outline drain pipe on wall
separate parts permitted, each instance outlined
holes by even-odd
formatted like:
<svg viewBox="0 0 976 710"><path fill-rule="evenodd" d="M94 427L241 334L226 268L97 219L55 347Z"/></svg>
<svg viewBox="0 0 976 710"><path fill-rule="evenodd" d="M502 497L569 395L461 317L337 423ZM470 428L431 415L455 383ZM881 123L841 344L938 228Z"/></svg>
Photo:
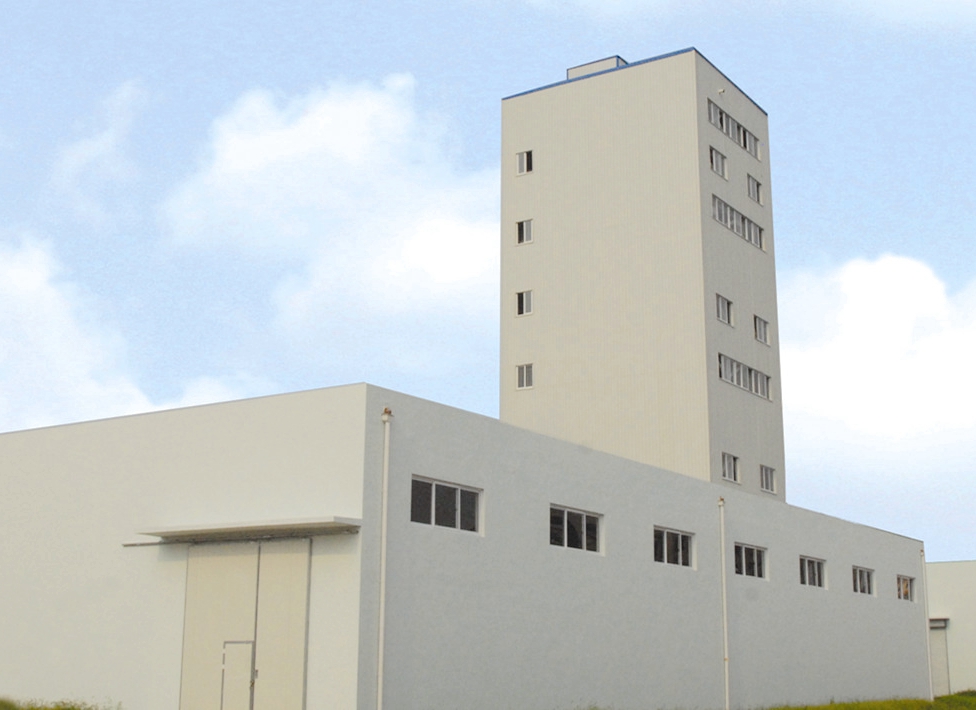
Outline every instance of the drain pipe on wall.
<svg viewBox="0 0 976 710"><path fill-rule="evenodd" d="M385 641L386 572L388 500L389 468L390 460L390 423L393 415L389 408L384 408L381 418L384 428L381 499L380 543L379 605L378 618L377 679L377 691L376 706L377 710L382 710L383 704L384 661Z"/></svg>
<svg viewBox="0 0 976 710"><path fill-rule="evenodd" d="M725 500L721 496L718 501L720 528L721 566L722 612L723 622L723 654L725 710L730 710L730 687L729 654L728 604L727 599L727 576L725 518Z"/></svg>
<svg viewBox="0 0 976 710"><path fill-rule="evenodd" d="M931 616L929 606L927 567L925 556L924 546L919 551L920 555L922 592L924 594L925 626L926 649L928 662L929 700L931 702L935 699L934 692L934 683L932 671L931 640L930 620Z"/></svg>

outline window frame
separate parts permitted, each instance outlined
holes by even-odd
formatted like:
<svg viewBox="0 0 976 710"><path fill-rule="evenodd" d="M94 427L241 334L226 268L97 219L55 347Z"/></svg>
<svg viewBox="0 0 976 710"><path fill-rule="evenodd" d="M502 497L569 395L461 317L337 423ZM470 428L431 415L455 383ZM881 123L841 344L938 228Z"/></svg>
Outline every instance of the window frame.
<svg viewBox="0 0 976 710"><path fill-rule="evenodd" d="M897 598L901 600L911 601L915 601L915 578L904 575L897 575L896 581L897 587Z"/></svg>
<svg viewBox="0 0 976 710"><path fill-rule="evenodd" d="M762 194L762 184L755 177L750 174L747 174L747 194L753 201L760 205L764 204Z"/></svg>
<svg viewBox="0 0 976 710"><path fill-rule="evenodd" d="M766 563L766 548L743 543L735 543L733 557L734 573L739 576L753 577L766 580L768 571Z"/></svg>
<svg viewBox="0 0 976 710"><path fill-rule="evenodd" d="M729 299L716 292L716 314L717 320L730 326L734 327L734 303Z"/></svg>
<svg viewBox="0 0 976 710"><path fill-rule="evenodd" d="M754 314L754 334L756 341L770 346L769 328L770 322Z"/></svg>
<svg viewBox="0 0 976 710"><path fill-rule="evenodd" d="M517 163L516 168L516 175L524 175L533 172L533 151L530 150L518 152L516 156Z"/></svg>
<svg viewBox="0 0 976 710"><path fill-rule="evenodd" d="M482 502L483 490L446 481L420 476L411 476L411 495L410 518L411 522L477 534L481 535L482 523ZM447 511L442 507L449 492L453 492L453 524L446 524ZM426 506L417 507L422 500L418 489L428 485L429 491Z"/></svg>
<svg viewBox="0 0 976 710"><path fill-rule="evenodd" d="M533 314L532 289L517 292L516 297L516 316L524 316Z"/></svg>
<svg viewBox="0 0 976 710"><path fill-rule="evenodd" d="M727 452L722 452L722 479L729 482L740 483L740 460L738 456Z"/></svg>
<svg viewBox="0 0 976 710"><path fill-rule="evenodd" d="M524 363L516 366L517 373L516 380L516 389L520 390L531 389L534 385L534 380L533 363Z"/></svg>
<svg viewBox="0 0 976 710"><path fill-rule="evenodd" d="M716 127L743 149L758 160L761 160L760 142L757 136L747 129L715 103L709 99L707 109L709 122Z"/></svg>
<svg viewBox="0 0 976 710"><path fill-rule="evenodd" d="M669 528L655 526L653 530L653 547L654 561L659 563L695 569L694 534ZM677 559L673 560L671 555L672 549L670 542L673 538L678 541L675 550L677 554Z"/></svg>
<svg viewBox="0 0 976 710"><path fill-rule="evenodd" d="M601 554L603 549L602 533L603 527L601 514L556 504L549 504L549 510L550 518L549 531L550 546L560 547L566 549L574 549ZM577 519L581 527L576 531L579 538L579 545L574 544L570 534L571 528L570 522L571 517ZM557 532L555 519L558 514L560 516L558 540L554 533Z"/></svg>
<svg viewBox="0 0 976 710"><path fill-rule="evenodd" d="M852 568L852 580L854 593L872 596L875 594L874 579L874 570L854 565Z"/></svg>
<svg viewBox="0 0 976 710"><path fill-rule="evenodd" d="M739 211L717 196L712 194L712 213L713 219L761 251L766 251L766 242L763 228Z"/></svg>
<svg viewBox="0 0 976 710"><path fill-rule="evenodd" d="M771 401L771 377L763 372L742 363L722 353L719 353L718 373L721 380L747 391L767 401Z"/></svg>
<svg viewBox="0 0 976 710"><path fill-rule="evenodd" d="M531 219L517 221L516 226L517 238L516 245L528 244L533 242L532 225L533 220Z"/></svg>
<svg viewBox="0 0 976 710"><path fill-rule="evenodd" d="M801 585L820 588L826 588L825 565L825 560L806 556L799 556L800 571L799 577Z"/></svg>
<svg viewBox="0 0 976 710"><path fill-rule="evenodd" d="M728 181L727 164L727 157L713 146L710 146L709 155L710 167L713 172Z"/></svg>
<svg viewBox="0 0 976 710"><path fill-rule="evenodd" d="M776 493L775 478L775 468L762 464L760 466L760 490L765 492L774 494Z"/></svg>

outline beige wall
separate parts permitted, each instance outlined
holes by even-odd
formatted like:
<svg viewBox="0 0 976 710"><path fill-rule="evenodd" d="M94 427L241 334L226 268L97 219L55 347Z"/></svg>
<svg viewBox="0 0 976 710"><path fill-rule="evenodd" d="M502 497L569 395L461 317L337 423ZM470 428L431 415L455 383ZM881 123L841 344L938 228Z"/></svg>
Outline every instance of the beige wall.
<svg viewBox="0 0 976 710"><path fill-rule="evenodd" d="M0 548L0 608L17 612L0 614L0 638L17 641L0 645L0 692L21 698L77 698L91 702L120 701L124 707L169 710L179 706L187 552L187 544L125 548L122 543L139 540L138 530L336 516L361 518L366 385L355 385L0 435L0 519L3 525L3 544ZM355 669L358 641L358 609L359 535L335 535L313 539L311 577L323 592L314 591L310 604L309 670L330 665L336 656L344 659L341 670ZM307 689L320 707L355 708L356 676L317 673Z"/></svg>
<svg viewBox="0 0 976 710"><path fill-rule="evenodd" d="M959 561L955 562L933 562L926 565L929 591L929 617L935 619L948 619L945 631L945 638L948 661L948 683L950 693L976 689L976 561Z"/></svg>
<svg viewBox="0 0 976 710"><path fill-rule="evenodd" d="M775 292L765 114L693 50L523 94L503 100L500 415L505 422L706 480L721 480L721 451L740 455L743 469L742 489L759 492L759 463L775 467L781 481L776 497L783 500L783 458ZM717 379L719 350L773 376L773 402L763 400ZM765 227L770 246L761 252L712 219L711 195L715 193ZM707 121L707 97L711 95L763 141L762 161L755 160ZM715 292L719 289L733 298L743 314L735 330L715 321ZM709 171L709 144L719 145L731 164L728 183ZM752 312L761 314L772 323L773 346L758 345L752 337ZM764 183L767 205L752 204L746 196L746 170ZM533 363L534 388L516 390L516 366ZM533 314L515 316L516 292L533 291ZM516 223L533 219L533 242L517 245ZM533 151L533 172L516 175L516 153Z"/></svg>

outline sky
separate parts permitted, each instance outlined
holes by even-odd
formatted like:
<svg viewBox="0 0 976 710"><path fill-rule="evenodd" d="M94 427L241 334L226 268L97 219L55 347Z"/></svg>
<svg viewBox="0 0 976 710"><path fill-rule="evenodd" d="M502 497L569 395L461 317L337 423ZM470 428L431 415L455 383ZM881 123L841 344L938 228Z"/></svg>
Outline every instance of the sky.
<svg viewBox="0 0 976 710"><path fill-rule="evenodd" d="M630 62L694 46L768 112L769 117L789 503L925 540L928 560L976 559L976 281L976 139L976 3L967 0L461 0L330 2L44 0L7 4L0 28L0 432L362 381L497 417L499 137L500 98L563 79L566 68L616 54Z"/></svg>

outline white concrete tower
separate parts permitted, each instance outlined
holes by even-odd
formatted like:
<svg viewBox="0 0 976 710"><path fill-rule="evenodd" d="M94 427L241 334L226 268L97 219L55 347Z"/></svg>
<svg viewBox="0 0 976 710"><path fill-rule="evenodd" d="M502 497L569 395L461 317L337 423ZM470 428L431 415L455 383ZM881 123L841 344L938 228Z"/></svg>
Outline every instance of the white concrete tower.
<svg viewBox="0 0 976 710"><path fill-rule="evenodd" d="M565 81L506 98L502 105L501 326L500 417L504 422L673 471L784 499L784 456L767 119L766 113L693 48L629 65L618 56L569 70Z"/></svg>

